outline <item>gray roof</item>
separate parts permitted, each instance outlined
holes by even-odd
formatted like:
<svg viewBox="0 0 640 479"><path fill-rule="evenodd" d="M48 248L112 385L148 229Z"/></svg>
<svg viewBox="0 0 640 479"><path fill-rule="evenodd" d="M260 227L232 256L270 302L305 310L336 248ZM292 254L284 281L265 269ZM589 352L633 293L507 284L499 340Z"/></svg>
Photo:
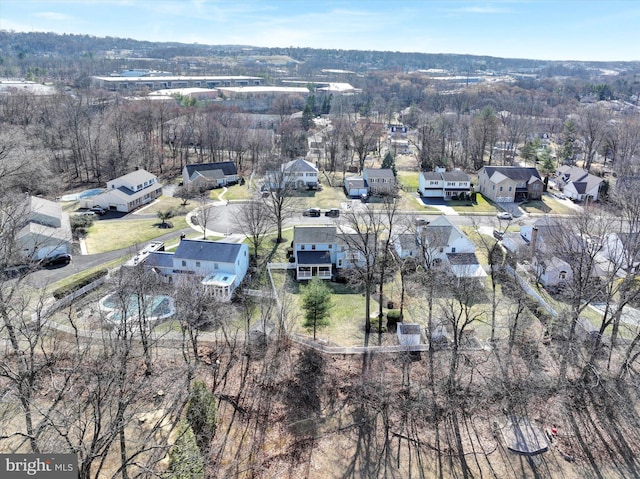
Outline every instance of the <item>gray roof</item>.
<svg viewBox="0 0 640 479"><path fill-rule="evenodd" d="M155 179L157 176L143 169L139 169L115 179L125 181L129 181L135 184L140 184L151 179Z"/></svg>
<svg viewBox="0 0 640 479"><path fill-rule="evenodd" d="M241 249L242 244L236 243L215 242L204 240L193 240L183 239L180 243L175 252L175 257L179 259L186 259L210 261L215 261L223 263L234 263Z"/></svg>
<svg viewBox="0 0 640 479"><path fill-rule="evenodd" d="M366 183L364 179L361 177L351 177L345 179L345 183L346 183L348 189L352 189L356 188L360 189L366 187Z"/></svg>
<svg viewBox="0 0 640 479"><path fill-rule="evenodd" d="M311 163L303 159L298 159L287 162L283 166L283 170L289 172L318 172L318 169Z"/></svg>
<svg viewBox="0 0 640 479"><path fill-rule="evenodd" d="M392 170L388 168L381 168L377 169L371 168L363 168L363 176L370 178L388 178L395 179L395 177Z"/></svg>
<svg viewBox="0 0 640 479"><path fill-rule="evenodd" d="M336 240L336 226L294 226L294 243L305 244L315 243L316 244L333 244Z"/></svg>
<svg viewBox="0 0 640 479"><path fill-rule="evenodd" d="M440 173L433 171L429 171L427 172L423 172L421 173L425 180L438 181L440 181L442 178Z"/></svg>
<svg viewBox="0 0 640 479"><path fill-rule="evenodd" d="M149 267L168 268L173 268L173 260L174 254L170 252L151 252L147 257L144 262L145 266Z"/></svg>
<svg viewBox="0 0 640 479"><path fill-rule="evenodd" d="M442 178L446 181L470 181L470 176L462 170L453 170L451 171L442 172Z"/></svg>
<svg viewBox="0 0 640 479"><path fill-rule="evenodd" d="M185 166L187 172L188 178L192 176L194 172L198 172L204 175L202 176L207 176L204 172L210 171L221 170L225 176L233 176L238 174L236 166L233 161L227 161L225 162L204 163L194 164L190 164Z"/></svg>
<svg viewBox="0 0 640 479"><path fill-rule="evenodd" d="M500 173L510 179L517 181L528 181L532 176L541 180L541 176L535 167L517 167L513 166L509 167L503 166L504 167L494 166L486 166L484 167L486 174L490 177L496 173Z"/></svg>

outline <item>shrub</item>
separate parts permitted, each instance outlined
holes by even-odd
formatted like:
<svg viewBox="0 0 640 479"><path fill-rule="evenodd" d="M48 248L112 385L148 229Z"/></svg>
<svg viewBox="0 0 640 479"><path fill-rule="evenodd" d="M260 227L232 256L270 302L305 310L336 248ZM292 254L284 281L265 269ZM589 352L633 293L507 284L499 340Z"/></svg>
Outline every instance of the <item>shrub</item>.
<svg viewBox="0 0 640 479"><path fill-rule="evenodd" d="M54 291L53 294L54 298L57 300L71 294L85 286L108 274L108 269L101 269L89 275L79 279L69 284L59 288Z"/></svg>
<svg viewBox="0 0 640 479"><path fill-rule="evenodd" d="M86 236L87 231L93 224L93 219L91 216L81 215L74 215L70 217L70 224L73 235L77 238Z"/></svg>
<svg viewBox="0 0 640 479"><path fill-rule="evenodd" d="M394 309L392 309L387 311L387 328L391 331L395 331L398 322L402 322L402 316L400 310Z"/></svg>

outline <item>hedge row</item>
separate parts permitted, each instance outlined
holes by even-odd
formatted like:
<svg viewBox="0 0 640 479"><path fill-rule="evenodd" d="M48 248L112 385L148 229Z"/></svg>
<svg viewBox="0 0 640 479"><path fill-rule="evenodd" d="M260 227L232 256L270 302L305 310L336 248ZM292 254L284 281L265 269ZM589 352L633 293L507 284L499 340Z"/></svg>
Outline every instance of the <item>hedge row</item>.
<svg viewBox="0 0 640 479"><path fill-rule="evenodd" d="M53 293L54 298L58 300L71 294L85 286L108 274L108 269L100 269L89 275L85 277L79 279L65 286L56 289Z"/></svg>

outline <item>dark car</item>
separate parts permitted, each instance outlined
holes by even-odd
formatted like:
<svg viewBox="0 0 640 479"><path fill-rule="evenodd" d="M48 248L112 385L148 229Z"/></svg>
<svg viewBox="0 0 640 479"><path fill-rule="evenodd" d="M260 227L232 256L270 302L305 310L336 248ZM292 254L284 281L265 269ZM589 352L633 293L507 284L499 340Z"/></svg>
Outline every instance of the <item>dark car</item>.
<svg viewBox="0 0 640 479"><path fill-rule="evenodd" d="M340 216L340 210L338 209L331 209L325 212L325 216L329 217L333 217L336 218Z"/></svg>
<svg viewBox="0 0 640 479"><path fill-rule="evenodd" d="M41 264L44 267L52 267L66 265L70 263L72 258L70 254L65 253L61 253L53 256L49 256L42 259Z"/></svg>
<svg viewBox="0 0 640 479"><path fill-rule="evenodd" d="M320 217L321 215L321 210L318 208L310 208L308 209L303 211L303 216L316 217Z"/></svg>

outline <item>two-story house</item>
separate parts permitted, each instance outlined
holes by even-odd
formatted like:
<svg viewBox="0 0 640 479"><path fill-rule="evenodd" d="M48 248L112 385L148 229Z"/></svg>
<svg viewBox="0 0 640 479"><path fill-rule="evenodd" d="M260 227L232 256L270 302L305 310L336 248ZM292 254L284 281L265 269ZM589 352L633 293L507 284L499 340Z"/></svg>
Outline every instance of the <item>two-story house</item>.
<svg viewBox="0 0 640 479"><path fill-rule="evenodd" d="M240 243L216 242L204 240L191 240L183 239L175 252L154 251L150 252L143 264L144 268L158 275L163 280L167 282L177 282L182 278L195 277L199 278L201 283L212 293L213 297L221 301L230 301L235 290L240 286L248 271L249 259L248 245Z"/></svg>
<svg viewBox="0 0 640 479"><path fill-rule="evenodd" d="M296 280L308 280L315 276L325 279L330 279L335 271L362 265L364 260L362 253L352 246L354 242L349 232L339 232L335 226L296 226L294 229L293 250L296 266Z"/></svg>
<svg viewBox="0 0 640 479"><path fill-rule="evenodd" d="M396 192L396 179L391 169L387 168L364 168L362 174L363 179L368 189L368 194L390 194Z"/></svg>
<svg viewBox="0 0 640 479"><path fill-rule="evenodd" d="M419 192L422 197L431 198L439 198L450 199L461 194L468 194L471 189L471 177L463 171L458 169L449 171L443 168L436 168L435 171L427 172L422 172L419 176Z"/></svg>
<svg viewBox="0 0 640 479"><path fill-rule="evenodd" d="M189 186L207 188L214 188L231 185L238 182L238 172L235 163L231 161L194 164L185 165L182 172L184 185Z"/></svg>
<svg viewBox="0 0 640 479"><path fill-rule="evenodd" d="M440 267L447 268L458 278L479 278L486 277L486 273L480 264L475 254L475 244L456 226L449 221L446 216L440 216L429 224L418 227L416 232L405 233L395 236L393 242L397 254L401 259L412 255L428 267Z"/></svg>
<svg viewBox="0 0 640 479"><path fill-rule="evenodd" d="M19 251L19 255L22 259L27 258L35 260L40 260L46 257L50 257L60 254L69 254L72 250L72 235L69 216L63 212L59 204L39 197L29 196L24 199L19 207L21 214L15 217L20 217L22 227L17 230L16 241Z"/></svg>
<svg viewBox="0 0 640 479"><path fill-rule="evenodd" d="M265 179L265 187L272 190L280 188L284 188L304 190L314 189L318 189L318 168L312 163L303 159L296 159L281 165L280 170L267 172Z"/></svg>
<svg viewBox="0 0 640 479"><path fill-rule="evenodd" d="M158 181L157 176L142 169L138 170L114 179L107 182L107 186L106 191L83 201L81 206L86 207L99 206L105 209L122 212L129 212L152 201L162 195L162 185Z"/></svg>
<svg viewBox="0 0 640 479"><path fill-rule="evenodd" d="M544 189L544 185L540 175L536 168L532 167L521 167L513 166L507 167L485 166L478 173L478 191L487 198L498 203L507 202L516 202L528 199L540 199Z"/></svg>

